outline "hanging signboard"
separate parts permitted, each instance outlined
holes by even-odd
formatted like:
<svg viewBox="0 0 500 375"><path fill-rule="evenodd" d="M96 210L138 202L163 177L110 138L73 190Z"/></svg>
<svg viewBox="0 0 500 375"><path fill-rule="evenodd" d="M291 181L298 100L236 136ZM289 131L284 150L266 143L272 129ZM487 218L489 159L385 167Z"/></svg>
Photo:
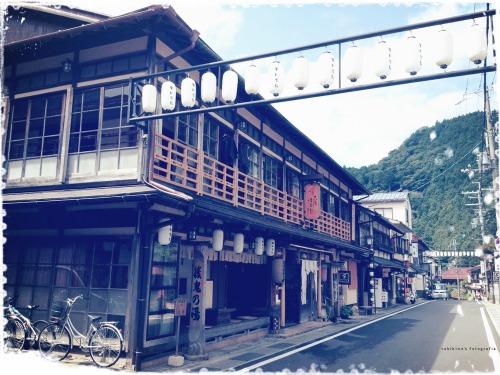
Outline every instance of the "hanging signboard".
<svg viewBox="0 0 500 375"><path fill-rule="evenodd" d="M185 316L187 312L187 300L183 298L179 297L180 298L176 298L174 302L174 316Z"/></svg>
<svg viewBox="0 0 500 375"><path fill-rule="evenodd" d="M304 215L306 219L310 220L314 220L319 218L320 214L320 185L316 183L311 184L306 184L304 187Z"/></svg>
<svg viewBox="0 0 500 375"><path fill-rule="evenodd" d="M339 280L339 284L342 285L350 285L351 283L351 272L349 271L339 271L338 274Z"/></svg>

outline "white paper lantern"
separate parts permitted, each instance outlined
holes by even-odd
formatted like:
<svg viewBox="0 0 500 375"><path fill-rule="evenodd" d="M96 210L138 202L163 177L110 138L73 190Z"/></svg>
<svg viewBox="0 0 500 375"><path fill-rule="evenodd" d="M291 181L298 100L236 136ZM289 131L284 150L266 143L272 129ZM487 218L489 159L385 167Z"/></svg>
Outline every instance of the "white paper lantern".
<svg viewBox="0 0 500 375"><path fill-rule="evenodd" d="M351 82L355 82L361 77L362 73L362 50L360 47L353 45L348 48L345 53L344 59L344 71L346 72L346 76Z"/></svg>
<svg viewBox="0 0 500 375"><path fill-rule="evenodd" d="M405 52L403 56L405 69L408 74L412 75L416 75L420 71L422 64L422 60L421 45L417 39L417 38L413 36L408 37L405 44Z"/></svg>
<svg viewBox="0 0 500 375"><path fill-rule="evenodd" d="M236 233L234 236L233 242L234 246L234 252L237 253L241 253L243 252L244 244L244 235L241 233Z"/></svg>
<svg viewBox="0 0 500 375"><path fill-rule="evenodd" d="M143 86L142 95L142 99L141 97L143 111L145 112L152 113L156 111L157 95L157 91L155 86L151 84L147 84Z"/></svg>
<svg viewBox="0 0 500 375"><path fill-rule="evenodd" d="M381 79L386 79L389 75L391 71L391 49L385 41L381 41L375 46L374 55L374 66L375 74Z"/></svg>
<svg viewBox="0 0 500 375"><path fill-rule="evenodd" d="M196 101L196 84L195 82L192 78L188 77L182 80L181 87L181 102L184 107L189 108L193 107L195 105Z"/></svg>
<svg viewBox="0 0 500 375"><path fill-rule="evenodd" d="M373 277L374 276L374 272L370 271L369 274L370 277Z"/></svg>
<svg viewBox="0 0 500 375"><path fill-rule="evenodd" d="M238 77L236 72L232 70L228 70L223 74L222 83L222 99L226 102L230 103L235 101L237 95Z"/></svg>
<svg viewBox="0 0 500 375"><path fill-rule="evenodd" d="M158 230L158 243L161 245L167 245L171 243L172 237L173 228L171 224L166 226L162 227Z"/></svg>
<svg viewBox="0 0 500 375"><path fill-rule="evenodd" d="M256 65L252 64L246 69L245 74L245 90L247 94L254 95L258 94L260 89L260 74L259 70Z"/></svg>
<svg viewBox="0 0 500 375"><path fill-rule="evenodd" d="M333 55L327 51L321 54L318 60L318 68L319 82L325 89L330 87L334 81L334 63L335 63Z"/></svg>
<svg viewBox="0 0 500 375"><path fill-rule="evenodd" d="M176 87L174 83L169 81L162 83L161 92L161 105L164 110L168 110L171 111L175 109L176 101Z"/></svg>
<svg viewBox="0 0 500 375"><path fill-rule="evenodd" d="M270 77L271 81L271 85L270 92L276 97L280 95L284 89L285 73L283 65L278 61L274 61L271 65L269 72Z"/></svg>
<svg viewBox="0 0 500 375"><path fill-rule="evenodd" d="M255 240L255 254L258 255L262 255L264 252L264 241L263 237L256 237Z"/></svg>
<svg viewBox="0 0 500 375"><path fill-rule="evenodd" d="M203 101L207 103L211 103L215 100L216 96L216 78L215 74L209 71L202 75L201 80L201 97Z"/></svg>
<svg viewBox="0 0 500 375"><path fill-rule="evenodd" d="M223 249L224 239L224 233L222 229L215 229L212 234L212 247L214 251L220 251Z"/></svg>
<svg viewBox="0 0 500 375"><path fill-rule="evenodd" d="M302 90L307 86L309 79L309 64L307 59L303 56L299 56L294 60L292 68L293 80L294 85L297 89Z"/></svg>
<svg viewBox="0 0 500 375"><path fill-rule="evenodd" d="M442 69L446 69L451 63L453 59L453 40L451 32L443 29L438 32L435 41L436 51L436 57L435 61L438 66Z"/></svg>
<svg viewBox="0 0 500 375"><path fill-rule="evenodd" d="M475 63L473 64L480 64L482 60L486 59L487 53L487 40L485 30L477 24L473 24L469 33L468 48L467 47L469 60Z"/></svg>
<svg viewBox="0 0 500 375"><path fill-rule="evenodd" d="M268 239L266 242L265 249L266 255L269 256L274 256L275 250L275 240L273 239Z"/></svg>

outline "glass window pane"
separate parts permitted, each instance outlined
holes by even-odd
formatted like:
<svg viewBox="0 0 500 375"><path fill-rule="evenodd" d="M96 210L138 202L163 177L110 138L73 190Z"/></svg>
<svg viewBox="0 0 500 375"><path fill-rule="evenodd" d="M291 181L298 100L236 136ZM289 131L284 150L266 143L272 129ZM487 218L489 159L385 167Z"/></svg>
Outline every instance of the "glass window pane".
<svg viewBox="0 0 500 375"><path fill-rule="evenodd" d="M20 122L13 122L12 125L12 130L11 139L14 140L24 139L25 138L26 130L26 123L27 122L24 121Z"/></svg>
<svg viewBox="0 0 500 375"><path fill-rule="evenodd" d="M32 119L29 124L28 137L30 138L37 137L41 137L43 134L44 119L43 118L41 119Z"/></svg>
<svg viewBox="0 0 500 375"><path fill-rule="evenodd" d="M36 268L35 266L30 266L24 265L20 270L20 284L23 285L33 285L35 280L35 276Z"/></svg>
<svg viewBox="0 0 500 375"><path fill-rule="evenodd" d="M110 61L108 62L106 62L97 64L97 75L101 75L110 74L112 71L112 62Z"/></svg>
<svg viewBox="0 0 500 375"><path fill-rule="evenodd" d="M82 105L83 93L75 93L73 100L73 105L72 110L73 112L77 112L81 111L82 107Z"/></svg>
<svg viewBox="0 0 500 375"><path fill-rule="evenodd" d="M21 101L17 101L14 105L13 116L13 121L23 121L27 119L28 105L28 100L19 100Z"/></svg>
<svg viewBox="0 0 500 375"><path fill-rule="evenodd" d="M113 266L112 268L111 283L110 288L119 289L127 289L128 285L128 266Z"/></svg>
<svg viewBox="0 0 500 375"><path fill-rule="evenodd" d="M103 129L115 127L119 127L120 125L121 113L119 106L118 108L106 109L103 112L103 116L102 127Z"/></svg>
<svg viewBox="0 0 500 375"><path fill-rule="evenodd" d="M107 313L108 307L108 291L106 290L92 290L90 294L90 305L89 310L93 312L98 313L104 314Z"/></svg>
<svg viewBox="0 0 500 375"><path fill-rule="evenodd" d="M92 288L107 288L109 287L110 275L110 266L94 266L92 274L92 282L91 284Z"/></svg>
<svg viewBox="0 0 500 375"><path fill-rule="evenodd" d="M104 108L114 107L118 107L121 106L122 94L122 88L123 87L119 86L118 87L114 87L108 88L105 89L104 98Z"/></svg>
<svg viewBox="0 0 500 375"><path fill-rule="evenodd" d="M39 266L37 271L36 284L38 286L47 286L52 284L51 279L52 274L50 266Z"/></svg>
<svg viewBox="0 0 500 375"><path fill-rule="evenodd" d="M100 92L99 88L94 90L88 91L84 93L84 97L83 108L84 111L91 110L99 109L100 96Z"/></svg>
<svg viewBox="0 0 500 375"><path fill-rule="evenodd" d="M78 152L79 148L79 143L80 135L78 134L72 134L71 136L70 134L69 147L69 153L74 153Z"/></svg>
<svg viewBox="0 0 500 375"><path fill-rule="evenodd" d="M89 132L85 133L82 133L80 143L80 152L91 151L95 151L97 148L97 132Z"/></svg>
<svg viewBox="0 0 500 375"><path fill-rule="evenodd" d="M62 95L58 95L58 96L48 98L47 101L47 116L54 116L61 115L62 113Z"/></svg>
<svg viewBox="0 0 500 375"><path fill-rule="evenodd" d="M50 117L46 119L45 128L45 134L43 135L58 135L60 132L61 117L59 116L53 116L55 117Z"/></svg>
<svg viewBox="0 0 500 375"><path fill-rule="evenodd" d="M44 117L45 115L46 100L42 98L38 98L36 99L32 99L31 102L31 115L30 113L31 119L36 118Z"/></svg>
<svg viewBox="0 0 500 375"><path fill-rule="evenodd" d="M120 139L120 148L129 147L136 147L137 145L137 139L138 135L137 128L133 127L125 127L120 130L121 134Z"/></svg>
<svg viewBox="0 0 500 375"><path fill-rule="evenodd" d="M102 133L101 140L101 149L105 150L108 149L113 149L118 147L119 133L119 129L114 129L112 130L103 131Z"/></svg>
<svg viewBox="0 0 500 375"><path fill-rule="evenodd" d="M128 301L127 290L121 291L117 290L113 290L108 292L109 297L108 298L109 303L108 308L108 313L118 314L125 315L127 309Z"/></svg>
<svg viewBox="0 0 500 375"><path fill-rule="evenodd" d="M81 127L82 131L96 130L98 129L99 117L99 111L89 111L91 112L86 112L82 114L82 123Z"/></svg>
<svg viewBox="0 0 500 375"><path fill-rule="evenodd" d="M56 155L58 154L59 148L59 137L57 136L55 137L49 137L45 138L43 148L43 156Z"/></svg>
<svg viewBox="0 0 500 375"><path fill-rule="evenodd" d="M80 130L80 123L82 115L79 113L77 113L72 115L71 124L71 128L70 130L72 133L81 131Z"/></svg>
<svg viewBox="0 0 500 375"><path fill-rule="evenodd" d="M37 157L41 156L42 141L41 138L37 138L33 139L29 139L27 145L26 157Z"/></svg>
<svg viewBox="0 0 500 375"><path fill-rule="evenodd" d="M10 147L9 156L9 160L12 160L19 159L23 158L24 150L24 141L14 141L16 142L11 142Z"/></svg>

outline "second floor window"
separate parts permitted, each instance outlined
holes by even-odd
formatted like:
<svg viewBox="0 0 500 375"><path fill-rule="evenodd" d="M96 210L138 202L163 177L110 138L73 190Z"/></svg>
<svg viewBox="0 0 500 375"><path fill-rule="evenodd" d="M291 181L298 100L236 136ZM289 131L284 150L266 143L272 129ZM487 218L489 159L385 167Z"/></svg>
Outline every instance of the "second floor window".
<svg viewBox="0 0 500 375"><path fill-rule="evenodd" d="M183 115L179 116L178 121L178 137L177 135L179 141L194 148L198 148L198 119L197 115L193 114Z"/></svg>
<svg viewBox="0 0 500 375"><path fill-rule="evenodd" d="M7 134L6 151L6 157L8 164L8 180L21 179L27 177L56 177L57 169L57 157L60 146L63 122L63 94L45 96L23 99L14 102L11 108Z"/></svg>
<svg viewBox="0 0 500 375"><path fill-rule="evenodd" d="M79 173L136 168L137 160L138 132L135 126L127 124L128 94L128 84L121 84L112 86L95 88L75 93L72 110L69 149L69 173Z"/></svg>
<svg viewBox="0 0 500 375"><path fill-rule="evenodd" d="M216 159L218 152L218 145L219 127L217 122L206 117L204 121L203 134L203 151L208 155Z"/></svg>
<svg viewBox="0 0 500 375"><path fill-rule="evenodd" d="M290 169L287 169L286 174L286 184L287 188L286 192L294 197L298 198L302 198L302 194L300 182L300 178L298 173Z"/></svg>
<svg viewBox="0 0 500 375"><path fill-rule="evenodd" d="M266 155L264 158L264 164L263 162L264 170L264 182L269 185L270 185L279 189L283 189L283 177L282 164L275 159L271 157Z"/></svg>
<svg viewBox="0 0 500 375"><path fill-rule="evenodd" d="M254 146L247 142L240 142L238 149L238 165L239 171L249 175L257 179L261 178L260 177L260 154L258 149Z"/></svg>

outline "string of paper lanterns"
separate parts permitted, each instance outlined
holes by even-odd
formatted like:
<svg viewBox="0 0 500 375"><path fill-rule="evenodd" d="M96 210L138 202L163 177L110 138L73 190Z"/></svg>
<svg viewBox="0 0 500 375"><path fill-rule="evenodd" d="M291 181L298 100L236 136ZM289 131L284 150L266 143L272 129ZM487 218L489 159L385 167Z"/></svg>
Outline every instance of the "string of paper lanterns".
<svg viewBox="0 0 500 375"><path fill-rule="evenodd" d="M469 60L478 66L487 56L487 41L485 30L474 22L469 32L467 51ZM363 49L354 43L345 50L343 64L345 77L353 83L359 80L363 72ZM422 66L422 53L421 44L414 35L410 35L404 42L403 59L405 71L413 76L419 72ZM443 28L436 35L434 39L436 48L435 63L442 69L448 68L453 60L453 37L450 31ZM375 46L373 63L375 74L382 80L387 78L392 72L391 49L386 41L382 40ZM335 65L335 60L332 54L326 51L319 56L315 71L318 77L318 83L325 89L330 88L334 81ZM292 83L299 91L304 89L309 83L309 61L302 55L294 59L291 71ZM285 87L285 68L279 60L275 59L271 64L268 73L268 78L270 82L270 93L275 97L281 95ZM232 68L223 73L220 93L223 101L227 103L234 103L237 97L238 87L238 75ZM200 84L201 88L200 97L205 104L213 103L217 97L217 76L209 70L202 74ZM186 108L193 108L196 104L197 91L196 82L191 77L187 76L181 81L181 105ZM255 95L259 94L261 87L259 68L252 62L245 71L245 92L250 95ZM171 81L167 81L162 84L161 91L161 108L166 111L173 111L176 107L176 86ZM143 86L142 93L142 110L147 113L155 113L157 106L157 90L153 84L149 83Z"/></svg>
<svg viewBox="0 0 500 375"><path fill-rule="evenodd" d="M263 237L259 236L254 239L254 251L256 255L263 255L265 251L267 256L274 256L275 252L275 239L267 239L265 242ZM221 229L215 229L212 233L212 247L214 251L220 252L224 247L224 231ZM233 248L234 252L239 254L243 252L244 248L244 233L235 233L233 239Z"/></svg>

